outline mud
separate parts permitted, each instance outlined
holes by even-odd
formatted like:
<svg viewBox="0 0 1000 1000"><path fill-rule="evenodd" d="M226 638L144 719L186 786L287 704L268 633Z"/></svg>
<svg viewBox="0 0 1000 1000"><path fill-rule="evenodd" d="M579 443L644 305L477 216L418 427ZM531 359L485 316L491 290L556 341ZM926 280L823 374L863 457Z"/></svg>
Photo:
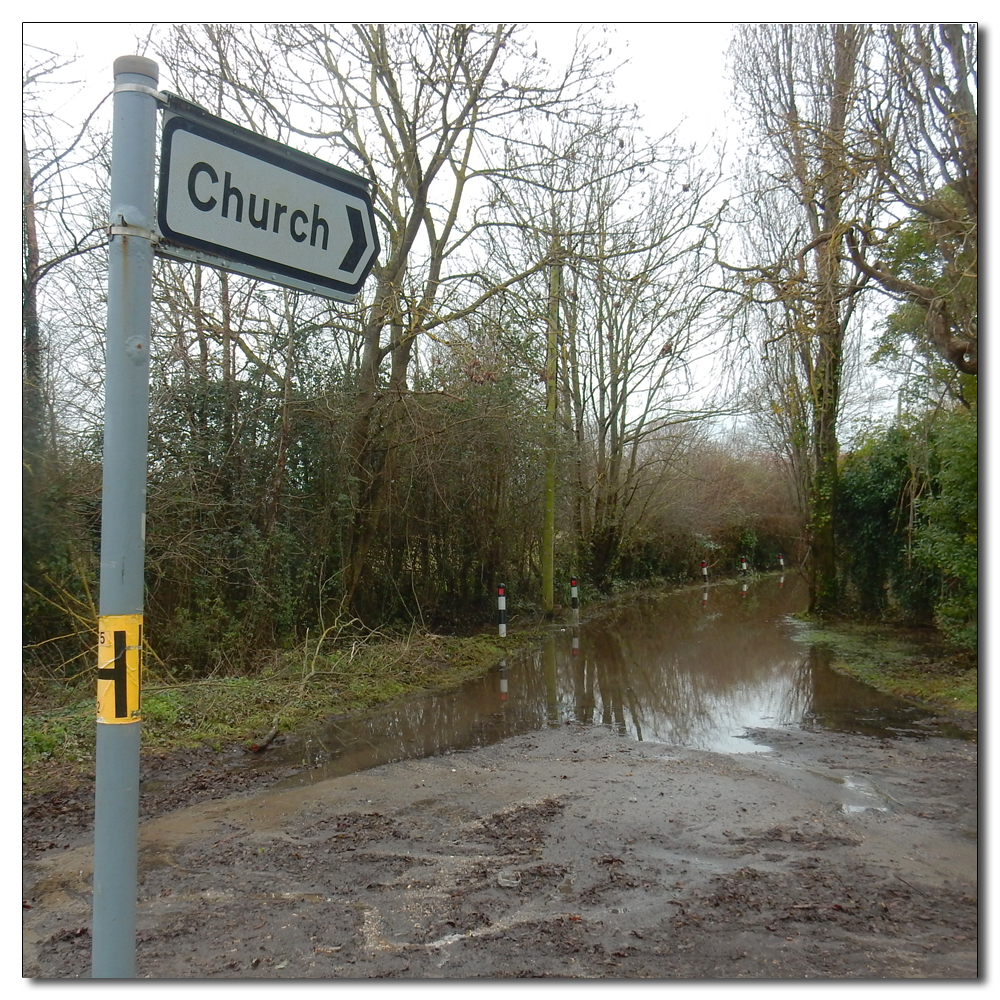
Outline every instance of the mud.
<svg viewBox="0 0 1000 1000"><path fill-rule="evenodd" d="M263 792L253 786L265 776L196 759L181 763L159 791L159 811L147 796L140 836L137 972L140 978L570 978L973 978L977 976L977 744L938 737L899 740L821 731L763 730L749 733L765 750L757 754L723 754L635 742L598 727L567 724L474 750L387 765L310 785ZM23 975L36 978L88 977L91 860L84 788L63 814L29 802L25 828Z"/></svg>

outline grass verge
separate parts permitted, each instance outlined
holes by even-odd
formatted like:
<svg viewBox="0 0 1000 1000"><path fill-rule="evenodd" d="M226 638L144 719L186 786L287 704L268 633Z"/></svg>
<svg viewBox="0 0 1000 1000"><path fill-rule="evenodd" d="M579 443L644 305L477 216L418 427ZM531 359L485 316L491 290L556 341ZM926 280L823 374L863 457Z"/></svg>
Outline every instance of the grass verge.
<svg viewBox="0 0 1000 1000"><path fill-rule="evenodd" d="M803 620L796 637L799 641L825 646L833 653L832 668L846 673L885 693L922 704L938 712L959 717L974 728L974 718L978 710L978 664L976 654L949 647L937 631L905 628L882 623L870 624L851 621Z"/></svg>
<svg viewBox="0 0 1000 1000"><path fill-rule="evenodd" d="M286 733L300 729L329 716L363 712L419 691L448 690L490 670L504 656L539 639L545 631L531 628L503 638L494 635L444 636L425 632L393 637L378 633L319 637L287 653L277 653L250 676L227 676L182 682L146 675L142 699L142 752L157 753L199 746L219 750L256 744L275 728ZM37 694L22 709L22 758L25 790L44 791L50 777L64 783L67 771L93 769L96 731L92 685L85 680L68 690L52 684L45 695Z"/></svg>

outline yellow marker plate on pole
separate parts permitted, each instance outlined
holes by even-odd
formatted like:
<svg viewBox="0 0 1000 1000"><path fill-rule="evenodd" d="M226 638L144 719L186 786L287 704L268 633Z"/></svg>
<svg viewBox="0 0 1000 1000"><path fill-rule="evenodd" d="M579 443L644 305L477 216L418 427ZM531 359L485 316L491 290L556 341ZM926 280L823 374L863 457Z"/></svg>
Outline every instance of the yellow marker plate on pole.
<svg viewBox="0 0 1000 1000"><path fill-rule="evenodd" d="M104 616L99 618L99 634L97 686L97 721L111 724L136 722L140 720L140 682L141 670L143 614Z"/></svg>

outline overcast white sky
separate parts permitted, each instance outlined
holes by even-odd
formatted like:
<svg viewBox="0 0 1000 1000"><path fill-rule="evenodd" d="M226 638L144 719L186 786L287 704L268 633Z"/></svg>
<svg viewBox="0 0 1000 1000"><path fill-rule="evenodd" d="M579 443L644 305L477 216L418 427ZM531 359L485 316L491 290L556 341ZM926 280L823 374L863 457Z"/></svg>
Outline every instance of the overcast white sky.
<svg viewBox="0 0 1000 1000"><path fill-rule="evenodd" d="M731 25L727 23L677 23L625 22L614 24L613 61L632 60L616 75L616 90L621 100L640 105L648 133L657 134L671 130L684 121L681 134L690 142L704 142L722 123L728 103L728 84L723 73ZM79 58L71 71L81 86L66 88L66 112L82 114L112 87L112 63L117 56L136 52L135 37L144 35L149 25L144 22L24 22L23 42ZM571 42L572 30L568 24L540 21L536 26L543 52L555 63ZM380 5L379 15L389 18L391 8L403 5ZM161 86L171 90L171 81L161 77ZM400 20L413 15L400 12Z"/></svg>
<svg viewBox="0 0 1000 1000"><path fill-rule="evenodd" d="M638 104L646 131L653 136L677 129L681 140L703 146L726 132L731 104L731 84L726 73L726 54L734 25L728 22L582 22L583 26L598 33L603 26L610 29L613 62L628 62L615 75L615 92L620 101ZM48 49L77 60L67 73L80 83L62 88L54 112L70 124L78 122L112 89L112 62L118 56L142 50L135 40L148 34L150 22L94 22L50 21L22 23L24 45ZM540 40L540 53L556 64L568 56L578 24L558 21L529 22ZM409 4L383 0L376 13L384 20L411 20L416 12L425 20L448 19L469 15L454 3ZM880 4L879 14L883 19L940 19L942 5L913 1L907 4L893 2ZM475 9L478 16L499 13L508 19L529 14L542 17L557 8L561 14L569 5L511 3L498 11ZM763 20L802 16L801 4L764 4L753 12ZM209 12L218 18L253 15L260 9L256 4L215 3ZM847 2L838 7L838 16L863 19L867 12L862 4ZM76 13L79 6L60 1L44 5L46 14ZM329 14L325 5L295 5L295 15ZM577 1L571 8L579 17L598 12L597 4ZM168 9L175 17L194 11L196 5L178 0ZM729 149L739 145L739 131L730 129ZM175 89L162 67L160 85L165 89ZM719 13L737 12L732 4L716 4ZM111 101L101 111L109 118Z"/></svg>
<svg viewBox="0 0 1000 1000"><path fill-rule="evenodd" d="M631 64L618 73L616 86L621 99L639 104L650 134L663 133L683 122L682 135L690 141L704 142L715 130L721 130L730 101L729 83L725 75L725 55L732 25L727 22L592 22L612 25L622 44L614 44L613 58L631 59ZM136 51L134 38L145 33L147 22L93 22L51 21L23 23L24 42L80 56L75 69L95 94L111 90L111 67L115 57ZM553 55L570 44L573 28L561 18L570 11L581 19L608 14L608 5L589 2L527 4L513 2L497 10L476 8L474 12L480 19L496 13L506 19L553 18L533 22L542 41L542 54L549 48ZM467 6L454 3L405 3L383 0L376 9L355 12L388 20L452 20L469 16ZM879 18L887 20L939 20L944 12L941 4L913 0L909 3L892 2L879 5ZM209 11L216 19L252 18L262 20L274 14L273 8L251 3L212 3ZM752 12L762 20L801 19L804 12L801 3L770 3L757 6ZM851 2L838 6L837 16L864 20L871 15L870 5ZM295 4L294 14L304 19L330 14L329 5ZM61 1L44 5L46 16L76 15L80 5ZM165 11L175 16L206 12L203 5L176 1ZM714 3L712 13L740 17L747 9L732 3ZM652 13L647 7L633 6L637 13ZM974 17L974 12L962 12L963 17ZM169 90L170 82L164 79L160 83Z"/></svg>
<svg viewBox="0 0 1000 1000"><path fill-rule="evenodd" d="M613 63L625 63L615 76L615 95L623 102L638 105L646 132L654 137L676 129L683 143L704 146L726 134L732 99L726 56L734 25L728 22L581 22L540 21L528 23L539 39L539 52L557 66L568 56L578 28L598 33L609 28ZM61 89L53 111L70 125L81 120L112 87L112 65L115 57L143 50L139 40L149 34L150 22L89 22L51 21L22 23L25 46L37 46L77 60L64 75L80 82ZM410 20L418 8L423 19L451 19L464 13L453 4L412 5L383 0L377 13L385 20ZM937 5L913 2L884 4L878 11L883 19L940 19L940 12L929 13ZM564 10L566 5L521 5L513 3L499 12L477 10L476 14L499 13L510 19L526 12L539 16L556 6ZM801 16L801 5L771 4L753 12L763 19ZM254 15L257 5L212 4L211 14L224 18L227 14ZM61 2L46 4L46 13L76 12L71 4ZM847 3L838 15L864 17L863 5ZM595 12L596 4L578 3L571 9L582 16ZM175 1L169 13L182 16L193 4ZM739 144L739 130L730 128L730 151ZM161 88L176 89L161 66ZM101 114L109 118L112 103L108 100ZM731 11L731 5L720 4L719 13Z"/></svg>

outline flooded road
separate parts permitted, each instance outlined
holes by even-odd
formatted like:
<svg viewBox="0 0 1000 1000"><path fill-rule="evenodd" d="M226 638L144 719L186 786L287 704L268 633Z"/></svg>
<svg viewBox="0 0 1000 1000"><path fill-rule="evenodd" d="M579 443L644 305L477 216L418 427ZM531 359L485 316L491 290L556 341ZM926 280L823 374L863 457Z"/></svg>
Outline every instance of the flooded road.
<svg viewBox="0 0 1000 1000"><path fill-rule="evenodd" d="M793 639L806 594L799 580L771 578L650 596L551 634L546 641L450 695L425 695L359 721L331 721L305 739L189 772L150 805L140 829L136 967L142 978L649 978L671 979L976 978L978 974L978 785L976 740L951 739L934 721L831 671L825 652ZM90 967L91 837L45 843L46 828L34 826L27 835L43 848L24 866L23 976L58 979L87 977ZM242 794L237 769L259 768L257 793Z"/></svg>
<svg viewBox="0 0 1000 1000"><path fill-rule="evenodd" d="M644 597L600 619L555 629L543 644L510 658L488 674L448 694L426 694L362 719L332 721L300 743L276 749L252 765L270 769L294 763L308 769L280 782L283 787L307 784L396 761L434 756L494 743L509 737L571 722L600 726L632 741L730 753L754 753L771 749L751 736L756 729L820 728L879 736L923 736L920 723L928 714L831 670L828 650L794 641L797 625L791 616L807 607L806 584L797 575L771 576Z"/></svg>

